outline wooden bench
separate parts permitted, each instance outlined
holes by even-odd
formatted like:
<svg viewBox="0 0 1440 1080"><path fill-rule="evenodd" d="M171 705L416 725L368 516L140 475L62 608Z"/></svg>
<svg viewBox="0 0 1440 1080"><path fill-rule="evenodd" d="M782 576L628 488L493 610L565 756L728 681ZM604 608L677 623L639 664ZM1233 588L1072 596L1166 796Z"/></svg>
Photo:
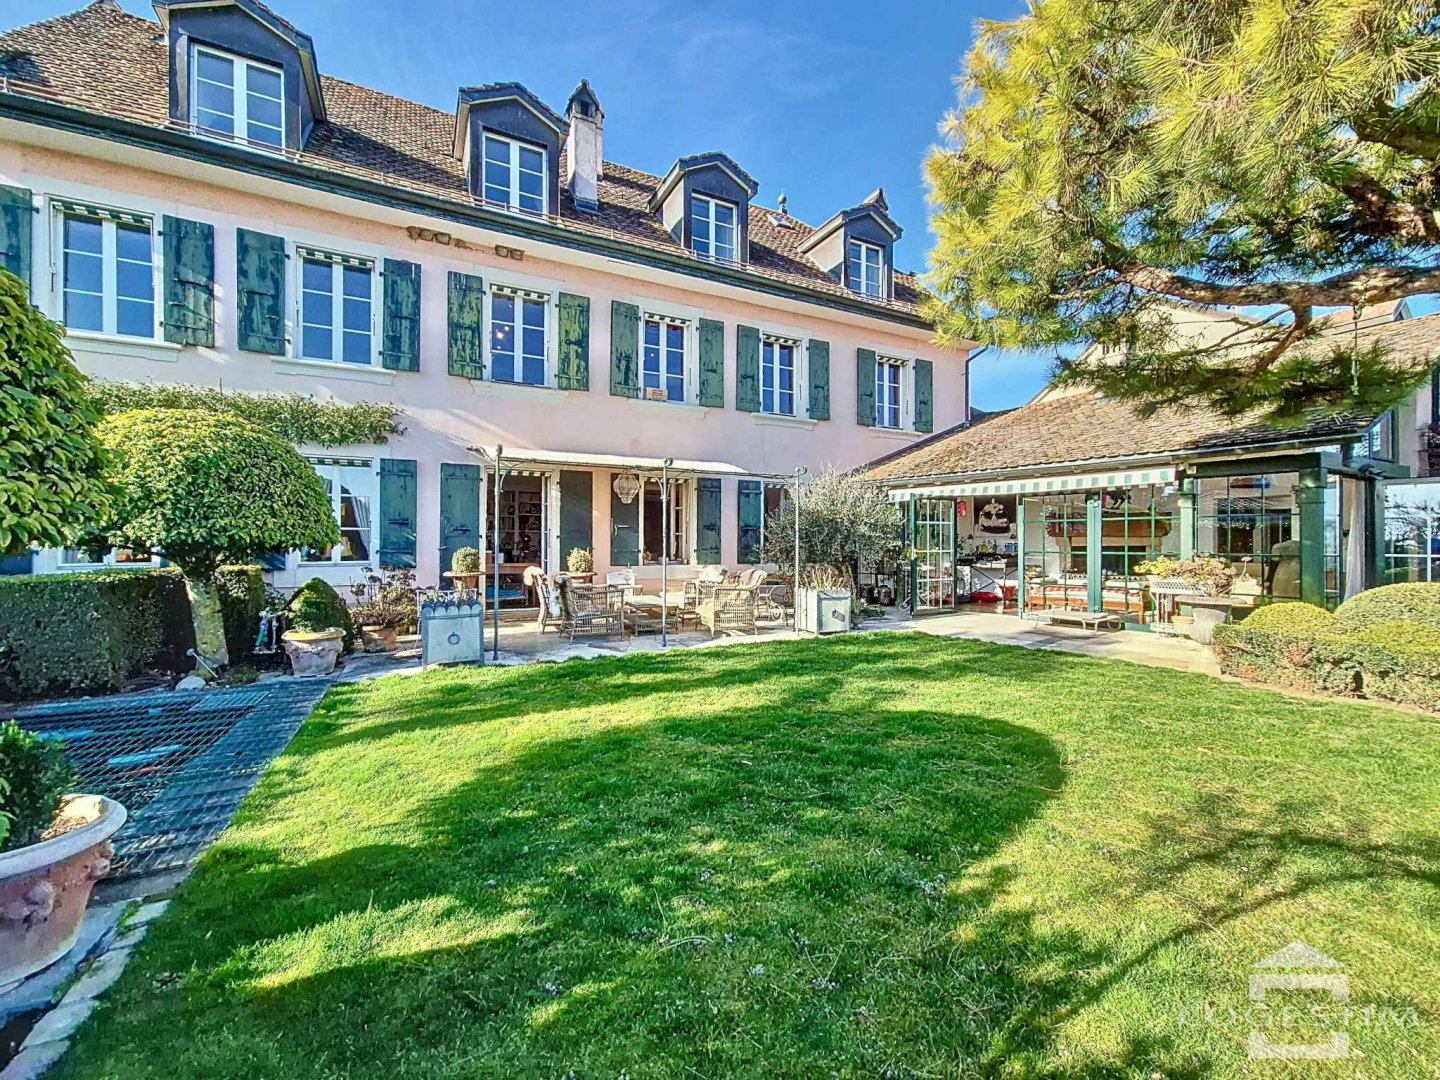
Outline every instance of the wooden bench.
<svg viewBox="0 0 1440 1080"><path fill-rule="evenodd" d="M1096 633L1103 623L1116 623L1120 621L1118 614L1109 611L1081 610L1058 608L1050 608L1038 613L1047 617L1052 624L1056 623L1078 625Z"/></svg>

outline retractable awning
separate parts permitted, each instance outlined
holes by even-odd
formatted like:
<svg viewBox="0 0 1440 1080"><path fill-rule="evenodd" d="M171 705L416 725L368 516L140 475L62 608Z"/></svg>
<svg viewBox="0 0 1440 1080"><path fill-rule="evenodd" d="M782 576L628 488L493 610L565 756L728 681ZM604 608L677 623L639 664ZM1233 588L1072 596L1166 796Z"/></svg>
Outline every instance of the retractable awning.
<svg viewBox="0 0 1440 1080"><path fill-rule="evenodd" d="M917 499L962 497L973 496L1059 494L1067 492L1117 488L1140 485L1174 483L1177 477L1177 467L1165 466L1141 469L1034 477L896 489L891 490L890 497L893 502L906 502Z"/></svg>
<svg viewBox="0 0 1440 1080"><path fill-rule="evenodd" d="M665 458L652 456L540 450L504 447L501 458L507 467L517 469L593 468L635 472L660 472L665 466ZM671 475L718 476L750 477L760 475L727 462L673 458L667 468ZM470 447L472 451L488 458L493 457L494 447Z"/></svg>

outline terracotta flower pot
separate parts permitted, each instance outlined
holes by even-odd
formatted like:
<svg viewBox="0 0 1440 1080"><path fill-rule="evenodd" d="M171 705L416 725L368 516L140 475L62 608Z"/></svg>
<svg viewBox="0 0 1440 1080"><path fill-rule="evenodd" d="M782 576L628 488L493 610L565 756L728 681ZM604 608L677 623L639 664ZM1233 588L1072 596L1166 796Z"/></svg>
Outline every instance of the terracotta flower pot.
<svg viewBox="0 0 1440 1080"><path fill-rule="evenodd" d="M360 627L365 653L386 653L395 651L399 632L399 627L389 627L368 625Z"/></svg>
<svg viewBox="0 0 1440 1080"><path fill-rule="evenodd" d="M74 946L94 884L109 871L114 850L109 840L127 820L127 811L121 804L100 795L68 795L60 810L60 818L81 818L85 823L51 839L0 854L0 987L7 986L55 962Z"/></svg>
<svg viewBox="0 0 1440 1080"><path fill-rule="evenodd" d="M291 630L282 634L282 642L294 674L298 677L316 677L328 674L333 670L344 644L344 633L340 628L315 632Z"/></svg>

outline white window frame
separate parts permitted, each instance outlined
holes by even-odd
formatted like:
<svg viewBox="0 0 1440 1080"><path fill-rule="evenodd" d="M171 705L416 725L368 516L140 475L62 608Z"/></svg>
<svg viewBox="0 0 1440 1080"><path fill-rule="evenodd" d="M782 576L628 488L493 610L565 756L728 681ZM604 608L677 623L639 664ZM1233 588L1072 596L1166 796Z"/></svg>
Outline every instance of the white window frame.
<svg viewBox="0 0 1440 1080"><path fill-rule="evenodd" d="M349 370L361 370L380 366L381 356L380 323L382 296L378 261L370 256L351 255L307 244L296 244L293 251L295 307L291 350L293 359L308 363L331 364ZM305 296L304 273L306 261L326 262L307 258L303 251L308 248L329 255L368 263L371 286L370 297L369 359L367 364L343 360L344 314L343 272L347 267L342 262L330 262L331 276L331 358L318 358L305 355L305 337L304 304Z"/></svg>
<svg viewBox="0 0 1440 1080"><path fill-rule="evenodd" d="M368 499L370 518L368 529L369 557L363 560L345 560L339 557L343 547L343 537L332 546L330 558L310 558L305 550L298 551L300 567L373 568L377 563L377 549L379 486L378 461L373 458L357 459L369 461L369 489L365 494ZM359 465L324 464L307 455L306 463L319 474L322 468L330 469L330 496L332 517L340 529L342 519L340 514L342 497L339 470L346 468L366 468Z"/></svg>
<svg viewBox="0 0 1440 1080"><path fill-rule="evenodd" d="M192 47L190 59L189 122L197 134L216 140L235 143L266 152L275 152L288 150L286 75L283 67L250 59L221 49L195 43ZM232 62L235 79L231 87L231 102L235 132L229 136L222 130L201 126L198 120L199 104L199 58L203 53ZM249 138L248 97L248 70L252 68L278 74L280 79L280 144L276 145Z"/></svg>
<svg viewBox="0 0 1440 1080"><path fill-rule="evenodd" d="M791 484L783 481L761 481L761 505L762 509L760 531L760 549L764 550L768 525L769 513L766 508L766 496L770 491L778 489L781 493L781 504L793 498L794 492Z"/></svg>
<svg viewBox="0 0 1440 1080"><path fill-rule="evenodd" d="M759 415L799 418L806 404L801 388L804 383L804 343L785 335L761 331L757 391L760 401ZM791 411L780 410L779 348L791 349L792 370ZM772 346L772 353L775 357L775 380L774 384L775 408L769 410L765 406L766 345Z"/></svg>
<svg viewBox="0 0 1440 1080"><path fill-rule="evenodd" d="M478 187L480 196L485 205L534 216L546 216L549 205L549 185L548 148L543 146L485 130L481 136ZM506 198L503 202L490 197L487 191L486 166L487 161L486 152L487 143L492 140L509 147L509 184ZM540 176L541 180L540 205L539 210L522 207L520 203L520 152L522 148L539 153L541 160Z"/></svg>
<svg viewBox="0 0 1440 1080"><path fill-rule="evenodd" d="M692 342L694 323L690 318L642 309L638 332L637 353L639 361L640 394L643 400L673 405L688 404L693 401L692 378L691 372L695 351ZM668 397L654 398L647 397L645 362L645 339L646 325L653 322L661 326L660 371L661 390L669 392L665 384L668 380L666 365L665 327L679 327L681 331L682 348L681 363L681 379L682 395L677 401Z"/></svg>
<svg viewBox="0 0 1440 1080"><path fill-rule="evenodd" d="M909 429L911 419L907 403L910 399L909 387L911 378L912 364L906 359L877 354L874 392L875 400L875 426L883 430L905 431ZM897 399L895 406L896 424L892 425L882 422L881 377L883 371L889 368L898 368L896 386Z"/></svg>
<svg viewBox="0 0 1440 1080"><path fill-rule="evenodd" d="M851 289L860 295L876 299L883 299L885 295L884 281L885 267L884 249L880 246L857 238L850 238L847 243L846 262L847 278L850 274L851 255L857 248L860 273L859 280L852 280L848 283ZM874 286L873 292L867 288L871 263L866 257L873 254Z"/></svg>
<svg viewBox="0 0 1440 1080"><path fill-rule="evenodd" d="M131 212L130 216L147 218L150 236L151 266L152 327L148 335L121 334L118 330L118 285L116 227L120 222L108 219L98 219L102 228L102 328L98 330L86 328L70 328L65 319L65 218L70 217L95 220L82 214L67 213L58 201L52 204L51 251L51 306L54 319L66 326L68 332L117 338L139 342L160 341L163 322L163 245L153 217L147 213Z"/></svg>
<svg viewBox="0 0 1440 1080"><path fill-rule="evenodd" d="M669 559L670 565L693 565L695 560L695 508L696 486L694 477L671 478L672 492L670 511L672 518L679 516L679 527L672 535L682 538L683 559ZM659 560L652 562L645 562L646 545L644 504L646 491L653 485L659 490L660 485L658 477L642 475L642 487L638 496L637 528L638 560L636 569L657 568L661 565ZM672 497L677 492L682 493L680 498Z"/></svg>
<svg viewBox="0 0 1440 1080"><path fill-rule="evenodd" d="M554 387L556 314L554 292L544 293L542 299L538 299L541 290L502 282L493 282L486 287L484 305L484 380L499 385L538 388ZM542 303L545 314L544 343L544 372L541 383L529 383L518 380L497 380L494 373L493 338L493 302L497 294L515 296L518 308L526 298ZM523 372L522 333L516 334L515 361L518 375ZM517 311L518 325L523 327L523 314Z"/></svg>
<svg viewBox="0 0 1440 1080"><path fill-rule="evenodd" d="M58 570L67 572L110 569L116 567L152 567L160 565L163 561L163 557L152 552L149 556L143 559L118 560L115 555L116 549L112 547L106 551L99 561L95 562L70 560L66 557L71 548L56 548L56 565Z"/></svg>
<svg viewBox="0 0 1440 1080"><path fill-rule="evenodd" d="M692 252L700 257L723 262L737 262L739 258L740 240L739 236L740 224L739 208L735 203L698 193L691 193L686 211L690 218ZM717 229L716 216L716 207L728 207L732 214L731 234L732 238L729 254L717 254L715 235ZM708 250L703 252L696 247L697 241L702 239L701 224L704 224L703 239ZM706 207L706 217L695 213L697 204Z"/></svg>

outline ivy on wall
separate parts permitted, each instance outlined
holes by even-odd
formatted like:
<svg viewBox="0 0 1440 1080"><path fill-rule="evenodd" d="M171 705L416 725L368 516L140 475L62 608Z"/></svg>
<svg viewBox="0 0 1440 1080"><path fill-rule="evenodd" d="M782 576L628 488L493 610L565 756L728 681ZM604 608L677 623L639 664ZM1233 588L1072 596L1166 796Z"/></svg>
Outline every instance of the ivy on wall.
<svg viewBox="0 0 1440 1080"><path fill-rule="evenodd" d="M357 444L384 443L405 430L398 421L398 409L380 403L321 401L300 394L258 394L225 392L215 388L92 380L89 386L90 397L104 414L155 408L192 410L212 414L228 414L242 417L288 443L330 447Z"/></svg>

